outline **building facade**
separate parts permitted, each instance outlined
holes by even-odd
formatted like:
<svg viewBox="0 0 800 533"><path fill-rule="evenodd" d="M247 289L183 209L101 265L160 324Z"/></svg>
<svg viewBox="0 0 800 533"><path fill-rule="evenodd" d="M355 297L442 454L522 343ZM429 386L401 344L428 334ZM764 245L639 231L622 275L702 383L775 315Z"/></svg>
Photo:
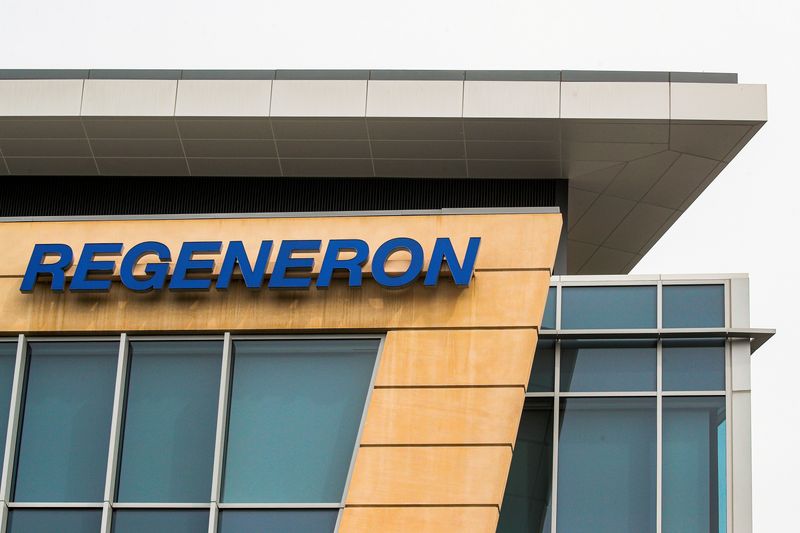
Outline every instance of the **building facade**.
<svg viewBox="0 0 800 533"><path fill-rule="evenodd" d="M738 84L735 75L667 72L465 71L0 71L0 150L4 188L0 206L0 422L5 435L0 474L0 533L65 532L513 532L584 533L750 532L751 524L749 357L773 332L750 327L748 281L746 275L630 276L628 272L767 121L764 86Z"/></svg>

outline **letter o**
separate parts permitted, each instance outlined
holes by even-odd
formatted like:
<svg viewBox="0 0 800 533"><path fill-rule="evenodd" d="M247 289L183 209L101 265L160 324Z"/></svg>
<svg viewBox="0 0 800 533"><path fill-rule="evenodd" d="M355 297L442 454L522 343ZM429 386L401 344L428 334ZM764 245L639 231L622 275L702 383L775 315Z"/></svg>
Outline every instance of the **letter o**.
<svg viewBox="0 0 800 533"><path fill-rule="evenodd" d="M400 288L408 285L418 278L422 271L424 259L424 252L421 245L414 239L402 237L398 237L389 240L382 244L376 251L373 257L372 264L372 275L376 282L384 287L393 288ZM392 254L403 249L411 254L411 260L408 268L404 273L397 275L390 275L385 272L385 263Z"/></svg>

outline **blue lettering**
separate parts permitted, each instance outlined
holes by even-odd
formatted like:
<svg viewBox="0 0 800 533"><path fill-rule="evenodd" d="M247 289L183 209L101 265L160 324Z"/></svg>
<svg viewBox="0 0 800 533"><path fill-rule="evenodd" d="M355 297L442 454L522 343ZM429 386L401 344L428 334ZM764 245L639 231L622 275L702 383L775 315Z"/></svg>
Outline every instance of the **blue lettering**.
<svg viewBox="0 0 800 533"><path fill-rule="evenodd" d="M256 261L255 266L251 266L245 249L241 241L233 241L229 243L217 281L216 288L223 290L228 288L233 275L235 266L238 264L244 281L246 286L254 289L261 288L266 271L267 266L272 247L272 240L262 241Z"/></svg>
<svg viewBox="0 0 800 533"><path fill-rule="evenodd" d="M169 269L169 263L171 256L169 248L161 242L148 241L133 246L123 257L120 270L120 278L123 285L130 290L138 292L145 292L153 290L161 290L164 286ZM145 280L134 277L135 266L144 255L155 255L160 262L156 263L148 263L143 270L148 276Z"/></svg>
<svg viewBox="0 0 800 533"><path fill-rule="evenodd" d="M51 290L58 292L63 292L65 285L65 272L71 266L73 258L73 251L67 244L36 244L31 255L20 289L20 291L25 293L32 292L39 275L51 275ZM59 255L58 260L53 263L44 263L45 258L49 255Z"/></svg>
<svg viewBox="0 0 800 533"><path fill-rule="evenodd" d="M314 261L313 258L292 258L293 252L319 252L321 244L321 240L287 240L282 242L278 253L273 271L268 284L268 288L299 289L304 289L309 287L311 283L310 273L313 268ZM297 276L287 277L288 271L295 271L308 272L308 276Z"/></svg>
<svg viewBox="0 0 800 533"><path fill-rule="evenodd" d="M368 259L369 251L368 245L365 241L358 239L332 239L329 243L322 263L316 285L319 288L328 288L335 270L346 270L349 274L349 287L362 287L362 268ZM346 259L339 259L339 253L344 250L356 252L353 258Z"/></svg>
<svg viewBox="0 0 800 533"><path fill-rule="evenodd" d="M182 246L169 285L169 290L208 290L211 285L211 279L207 278L186 278L189 273L206 273L210 274L213 270L214 264L214 259L193 259L194 253L201 253L214 254L219 253L222 245L221 241L201 241L197 242L185 242Z"/></svg>
<svg viewBox="0 0 800 533"><path fill-rule="evenodd" d="M384 287L393 288L400 288L408 285L414 281L420 274L423 268L424 254L422 247L416 240L409 238L401 237L391 239L380 246L376 251L372 261L372 275L376 282ZM392 254L400 250L404 250L410 253L411 257L410 263L407 270L403 273L398 275L390 275L385 272L385 263Z"/></svg>
<svg viewBox="0 0 800 533"><path fill-rule="evenodd" d="M469 285L474 268L480 243L480 237L471 237L468 242L467 249L462 263L459 263L450 238L437 238L434 247L426 276L425 275L424 286L437 286L443 262L446 262L450 271L454 281L457 286L467 286Z"/></svg>
<svg viewBox="0 0 800 533"><path fill-rule="evenodd" d="M113 274L115 265L115 261L97 261L93 258L98 254L111 255L119 255L122 249L122 243L87 243L84 246L74 274L69 287L70 292L88 292L92 291L105 292L109 290L111 285L111 279L104 279L96 280L88 279L89 275L98 273Z"/></svg>

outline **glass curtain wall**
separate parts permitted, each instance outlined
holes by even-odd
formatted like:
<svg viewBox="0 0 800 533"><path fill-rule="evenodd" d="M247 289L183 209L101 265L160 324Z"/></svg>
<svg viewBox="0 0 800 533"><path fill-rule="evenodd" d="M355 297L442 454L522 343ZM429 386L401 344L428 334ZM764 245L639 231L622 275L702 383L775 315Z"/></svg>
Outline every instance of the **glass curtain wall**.
<svg viewBox="0 0 800 533"><path fill-rule="evenodd" d="M501 533L656 533L727 533L727 361L730 356L726 341L720 338L680 338L680 329L715 328L725 327L725 286L721 284L614 285L552 287L534 360L497 531ZM625 339L626 332L638 329L651 330L639 338ZM669 339L656 334L656 328L674 329Z"/></svg>
<svg viewBox="0 0 800 533"><path fill-rule="evenodd" d="M22 341L22 376L15 376L18 343L11 339L0 341L0 427L12 429L16 450L14 464L1 470L11 486L5 533L101 533L138 533L279 532L332 533L337 523L378 356L380 337L322 338L219 337L126 339L107 340L53 339ZM20 380L21 397L18 405L9 406L15 378ZM15 423L9 423L7 414L16 412Z"/></svg>

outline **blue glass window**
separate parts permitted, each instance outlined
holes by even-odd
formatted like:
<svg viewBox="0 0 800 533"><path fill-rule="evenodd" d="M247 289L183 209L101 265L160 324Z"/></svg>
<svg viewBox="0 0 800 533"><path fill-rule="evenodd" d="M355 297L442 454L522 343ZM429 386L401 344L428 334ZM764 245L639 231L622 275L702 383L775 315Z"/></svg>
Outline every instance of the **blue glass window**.
<svg viewBox="0 0 800 533"><path fill-rule="evenodd" d="M551 526L551 493L553 438L553 400L548 398L527 399L522 415L497 530L498 533L549 533Z"/></svg>
<svg viewBox="0 0 800 533"><path fill-rule="evenodd" d="M543 329L556 329L556 287L550 287L548 291L546 303L544 310L541 327Z"/></svg>
<svg viewBox="0 0 800 533"><path fill-rule="evenodd" d="M207 510L199 509L123 509L114 511L112 525L112 533L208 533L208 527L209 514Z"/></svg>
<svg viewBox="0 0 800 533"><path fill-rule="evenodd" d="M47 532L70 533L96 533L100 531L102 514L101 509L26 509L13 509L9 510L8 527L8 533L43 533Z"/></svg>
<svg viewBox="0 0 800 533"><path fill-rule="evenodd" d="M656 343L652 341L626 340L580 340L576 341L562 341L561 348L560 383L561 390L567 392L612 391L650 391L656 389L657 369L657 358Z"/></svg>
<svg viewBox="0 0 800 533"><path fill-rule="evenodd" d="M4 456L3 450L5 446L7 432L8 418L14 373L17 344L12 342L2 342L0 345L0 471L2 471Z"/></svg>
<svg viewBox="0 0 800 533"><path fill-rule="evenodd" d="M118 354L118 342L41 342L29 344L25 395L16 472L14 501L27 502L98 502L103 500L109 446L110 428Z"/></svg>
<svg viewBox="0 0 800 533"><path fill-rule="evenodd" d="M590 286L588 287L562 287L562 329L616 329L657 328L657 288L653 286Z"/></svg>
<svg viewBox="0 0 800 533"><path fill-rule="evenodd" d="M688 328L725 327L725 300L724 285L718 284L714 285L663 285L663 328Z"/></svg>
<svg viewBox="0 0 800 533"><path fill-rule="evenodd" d="M550 340L540 340L537 344L534 360L527 390L529 392L550 392L554 390L555 347L555 342Z"/></svg>
<svg viewBox="0 0 800 533"><path fill-rule="evenodd" d="M303 503L337 503L341 501L379 345L378 340L246 340L234 342L233 371L223 493L224 502Z"/></svg>
<svg viewBox="0 0 800 533"><path fill-rule="evenodd" d="M663 402L663 458L662 533L706 532L723 533L727 530L726 445L725 397L664 397Z"/></svg>
<svg viewBox="0 0 800 533"><path fill-rule="evenodd" d="M233 510L227 509L220 512L219 533L333 533L338 515L338 509L266 510Z"/></svg>
<svg viewBox="0 0 800 533"><path fill-rule="evenodd" d="M667 391L698 391L725 390L725 346L723 340L715 339L706 340L698 339L690 340L664 340L663 345L663 389Z"/></svg>
<svg viewBox="0 0 800 533"><path fill-rule="evenodd" d="M118 502L208 502L210 498L223 342L219 341L169 341L157 342L131 342L123 438L120 462Z"/></svg>
<svg viewBox="0 0 800 533"><path fill-rule="evenodd" d="M557 530L561 533L653 533L656 529L656 398L569 398L562 400L560 411Z"/></svg>

